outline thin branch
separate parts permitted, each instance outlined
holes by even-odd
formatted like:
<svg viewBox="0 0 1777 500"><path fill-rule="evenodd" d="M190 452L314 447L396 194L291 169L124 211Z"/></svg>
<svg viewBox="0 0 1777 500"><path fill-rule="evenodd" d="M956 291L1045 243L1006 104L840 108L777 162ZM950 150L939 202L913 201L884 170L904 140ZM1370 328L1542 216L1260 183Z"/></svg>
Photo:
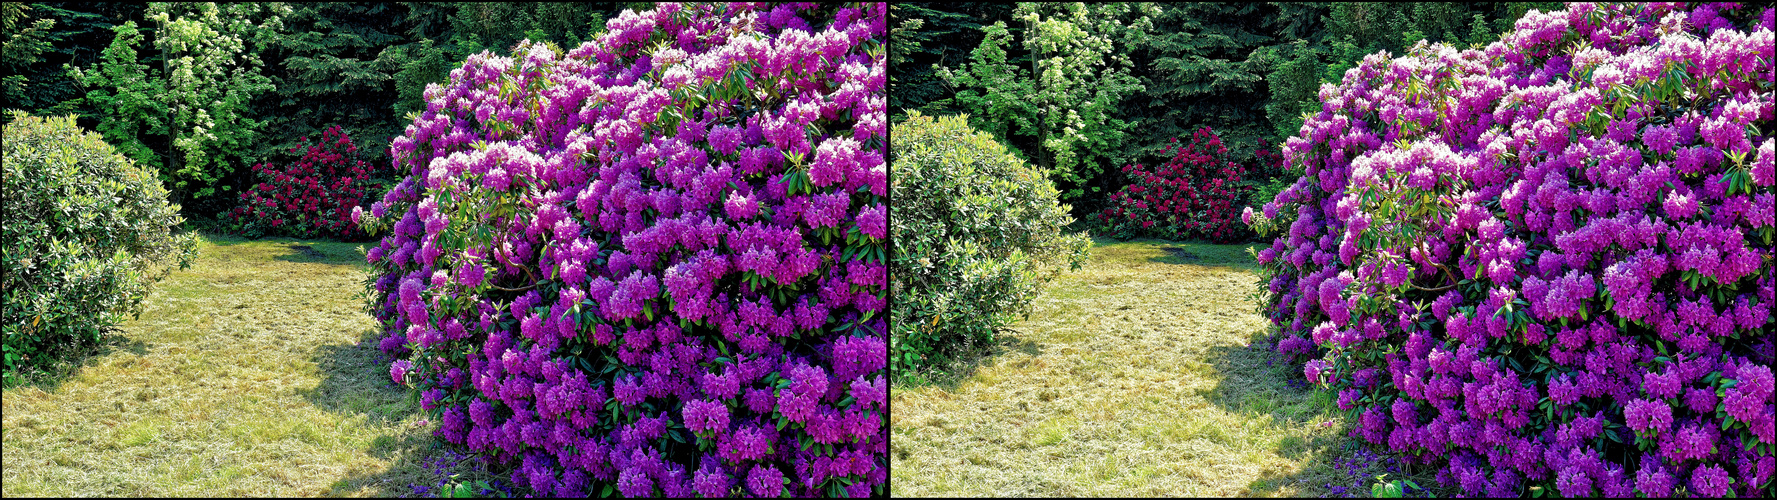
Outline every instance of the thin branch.
<svg viewBox="0 0 1777 500"><path fill-rule="evenodd" d="M1456 286L1456 284L1452 284L1437 288L1427 288L1421 287L1414 283L1408 282L1407 284L1418 290L1432 292L1437 292L1447 290L1452 288Z"/></svg>
<svg viewBox="0 0 1777 500"><path fill-rule="evenodd" d="M1431 292L1437 292L1450 289L1458 285L1460 281L1455 279L1448 268L1441 263L1431 263L1432 266L1440 269L1451 283L1445 286L1437 288L1427 288L1421 287L1409 281L1407 284L1412 287L1419 290Z"/></svg>
<svg viewBox="0 0 1777 500"><path fill-rule="evenodd" d="M523 287L515 289L511 289L498 286L491 283L487 283L489 287L499 290L511 292L517 292L529 290L535 288L540 283L534 283L528 286Z"/></svg>

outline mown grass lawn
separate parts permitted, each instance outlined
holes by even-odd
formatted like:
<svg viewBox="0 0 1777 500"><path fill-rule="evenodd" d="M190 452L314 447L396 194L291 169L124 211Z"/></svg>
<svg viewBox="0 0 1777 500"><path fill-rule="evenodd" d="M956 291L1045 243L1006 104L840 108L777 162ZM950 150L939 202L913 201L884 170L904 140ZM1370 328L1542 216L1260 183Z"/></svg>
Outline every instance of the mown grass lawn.
<svg viewBox="0 0 1777 500"><path fill-rule="evenodd" d="M1255 289L1256 267L1245 246L1096 239L1089 263L1049 284L1035 302L1030 318L1013 326L1003 349L950 380L928 385L892 388L891 491L894 496L1319 496L1369 492L1369 483L1351 479L1388 471L1381 465L1344 469L1333 465L1354 450L1343 416L1328 396L1308 390L1282 363L1270 367L1270 349L1248 347L1268 326L1248 296Z"/></svg>
<svg viewBox="0 0 1777 500"><path fill-rule="evenodd" d="M376 348L375 319L362 312L358 294L367 271L359 244L272 238L257 241L207 234L190 269L177 270L146 299L139 319L124 323L101 351L78 360L62 374L3 391L4 472L0 490L5 496L412 496L454 472L473 479L487 479L468 462L459 463L429 435L438 423L427 421L417 402L391 383L386 361Z"/></svg>

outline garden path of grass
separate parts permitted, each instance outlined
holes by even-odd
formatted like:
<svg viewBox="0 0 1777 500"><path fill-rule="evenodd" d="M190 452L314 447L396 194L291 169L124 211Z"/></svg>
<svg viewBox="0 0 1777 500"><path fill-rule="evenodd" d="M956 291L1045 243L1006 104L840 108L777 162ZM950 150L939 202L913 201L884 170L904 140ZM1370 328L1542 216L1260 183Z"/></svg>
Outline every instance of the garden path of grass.
<svg viewBox="0 0 1777 500"><path fill-rule="evenodd" d="M1256 285L1256 267L1244 246L1096 239L1089 263L1049 284L1035 302L1031 318L1014 325L1012 334L1024 348L989 358L955 383L893 388L891 420L892 495L899 496L1319 496L1329 494L1327 484L1353 486L1352 478L1330 465L1349 443L1342 416L1326 397L1287 382L1302 375L1268 365L1269 351L1246 346L1268 326L1248 297Z"/></svg>
<svg viewBox="0 0 1777 500"><path fill-rule="evenodd" d="M85 359L66 377L5 390L3 397L4 496L54 497L59 496L405 496L417 493L413 485L436 485L441 475L433 462L447 454L429 434L438 424L427 422L417 403L390 382L386 360L375 347L375 320L361 311L360 289L367 270L358 244L273 238L254 241L207 234L190 269L174 271L145 301L140 318L120 325L115 349ZM485 479L466 464L447 466L443 472Z"/></svg>

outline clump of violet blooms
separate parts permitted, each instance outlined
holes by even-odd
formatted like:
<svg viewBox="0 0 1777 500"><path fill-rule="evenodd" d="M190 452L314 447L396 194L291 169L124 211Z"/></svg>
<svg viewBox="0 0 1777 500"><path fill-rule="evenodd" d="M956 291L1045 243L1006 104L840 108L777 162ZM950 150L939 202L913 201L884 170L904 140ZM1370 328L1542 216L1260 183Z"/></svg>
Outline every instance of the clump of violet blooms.
<svg viewBox="0 0 1777 500"><path fill-rule="evenodd" d="M1502 39L1476 51L1423 43L1401 58L1375 53L1319 94L1324 105L1285 146L1286 156L1307 174L1248 219L1259 231L1280 234L1269 248L1257 252L1279 353L1302 361L1305 378L1339 393L1338 404L1361 424L1354 433L1438 471L1437 480L1467 495L1517 497L1536 487L1565 496L1773 496L1774 453L1772 388L1773 224L1773 10L1751 6L1571 3L1565 11L1527 13Z"/></svg>
<svg viewBox="0 0 1777 500"><path fill-rule="evenodd" d="M627 496L886 495L886 315L885 12L884 4L662 4L655 11L622 13L594 40L562 54L549 45L520 42L511 57L480 53L424 93L428 106L390 147L405 179L357 220L387 233L370 253L369 308L382 322L392 378L420 393L423 407L442 423L435 434L481 457L532 494L565 497L614 492Z"/></svg>

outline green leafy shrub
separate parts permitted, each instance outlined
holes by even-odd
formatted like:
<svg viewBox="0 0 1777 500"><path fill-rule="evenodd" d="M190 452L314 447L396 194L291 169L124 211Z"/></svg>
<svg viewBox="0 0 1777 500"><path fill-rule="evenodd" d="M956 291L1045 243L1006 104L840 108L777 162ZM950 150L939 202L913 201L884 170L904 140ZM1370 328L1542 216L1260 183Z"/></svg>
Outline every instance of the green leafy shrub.
<svg viewBox="0 0 1777 500"><path fill-rule="evenodd" d="M96 341L102 330L118 323L123 313L138 313L151 285L172 271L164 266L176 258L184 269L196 251L195 234L174 235L170 229L182 222L155 173L134 164L94 134L78 128L72 116L46 119L15 112L13 121L4 127L4 183L0 183L0 205L5 205L3 263L4 310L0 314L0 331L4 337L4 379L7 386L19 381L20 370L49 364L56 348Z"/></svg>
<svg viewBox="0 0 1777 500"><path fill-rule="evenodd" d="M991 341L994 330L1026 310L1043 283L1058 275L1063 264L1074 270L1085 260L1090 242L1084 234L1064 234L1061 229L1072 222L1067 205L1057 203L1058 192L1045 172L1016 158L986 133L970 129L964 116L934 118L912 111L906 121L894 126L890 157L895 170L891 185L891 293L895 305L891 312L891 364L896 374L930 365L936 356L944 356L976 343Z"/></svg>

